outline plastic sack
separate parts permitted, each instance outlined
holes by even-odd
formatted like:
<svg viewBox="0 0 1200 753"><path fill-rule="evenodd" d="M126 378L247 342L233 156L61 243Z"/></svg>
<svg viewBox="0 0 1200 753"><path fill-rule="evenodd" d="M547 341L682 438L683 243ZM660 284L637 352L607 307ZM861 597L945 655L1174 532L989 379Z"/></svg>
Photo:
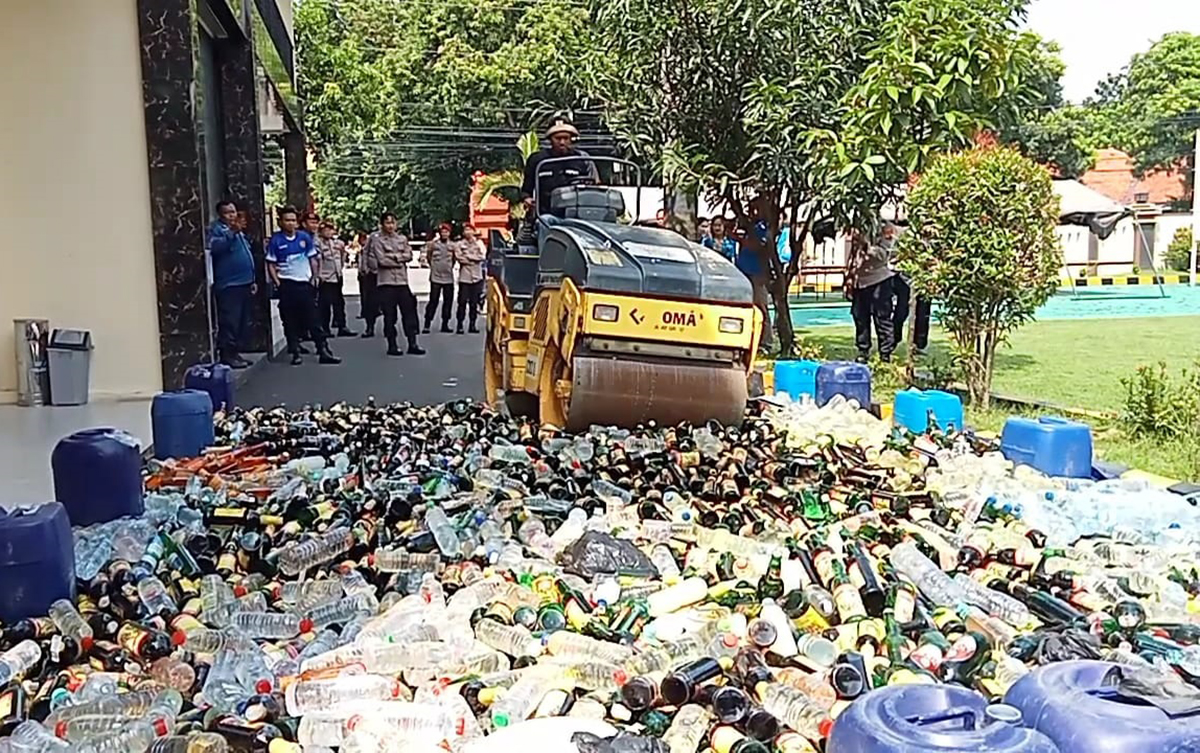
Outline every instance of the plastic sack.
<svg viewBox="0 0 1200 753"><path fill-rule="evenodd" d="M628 540L616 538L609 534L597 531L588 531L567 547L560 556L560 563L566 572L590 579L599 574L624 575L638 577L658 577L659 573L646 554Z"/></svg>

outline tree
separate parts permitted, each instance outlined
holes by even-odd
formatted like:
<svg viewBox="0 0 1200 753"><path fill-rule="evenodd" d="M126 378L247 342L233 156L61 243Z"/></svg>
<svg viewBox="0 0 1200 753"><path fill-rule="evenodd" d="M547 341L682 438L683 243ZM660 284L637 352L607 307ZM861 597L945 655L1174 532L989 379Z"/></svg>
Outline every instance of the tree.
<svg viewBox="0 0 1200 753"><path fill-rule="evenodd" d="M763 263L773 270L772 292L782 353L789 353L794 339L785 292L802 259L805 240L825 211L812 169L820 149L807 135L814 128L836 133L843 115L838 103L866 66L865 52L874 44L887 0L824 0L802 3L781 3L770 0L596 0L592 6L599 51L584 62L589 90L603 104L609 126L635 155L655 167L671 192L701 191L726 205L745 229L753 222L750 200L756 195L768 228L766 241L757 248ZM775 251L781 221L791 223L792 261L785 270Z"/></svg>
<svg viewBox="0 0 1200 753"><path fill-rule="evenodd" d="M346 224L369 228L380 211L388 208L404 217L461 218L466 215L471 175L478 170L490 172L520 165L520 156L513 145L519 135L577 107L579 101L574 62L590 49L590 28L576 0L544 0L520 4L507 0L409 0L307 0L297 4L296 22L301 94L305 101L305 126L317 160L313 180L321 210Z"/></svg>
<svg viewBox="0 0 1200 753"><path fill-rule="evenodd" d="M897 255L916 292L939 301L941 323L950 334L963 362L971 400L987 408L996 350L1016 328L1028 321L1056 289L1063 256L1055 232L1060 210L1049 172L1008 147L978 147L934 159L906 199L910 229L901 239Z"/></svg>
<svg viewBox="0 0 1200 753"><path fill-rule="evenodd" d="M843 134L823 134L829 149L822 169L842 179L829 182L841 191L838 202L847 222L868 230L877 221L879 206L942 152L967 146L982 132L999 132L1022 121L1023 114L1046 98L1048 73L1038 38L1017 31L1017 24L1024 16L1027 0L896 0L885 24L881 41L870 53L870 65L846 98L847 122Z"/></svg>
<svg viewBox="0 0 1200 753"><path fill-rule="evenodd" d="M1141 173L1177 168L1194 154L1194 136L1200 125L1200 35L1181 32L1166 35L1145 53L1134 56L1115 88L1115 114L1126 127L1124 148L1129 151Z"/></svg>
<svg viewBox="0 0 1200 753"><path fill-rule="evenodd" d="M1046 42L1030 31L1021 36L1021 43L1030 48L1029 95L1027 105L1016 113L1016 121L1004 124L999 135L1001 142L1012 145L1029 158L1051 168L1058 177L1077 178L1092 167L1097 147L1089 134L1088 126L1092 125L1085 109L1068 105L1064 100L1061 82L1065 67L1060 55L1061 50L1056 43Z"/></svg>

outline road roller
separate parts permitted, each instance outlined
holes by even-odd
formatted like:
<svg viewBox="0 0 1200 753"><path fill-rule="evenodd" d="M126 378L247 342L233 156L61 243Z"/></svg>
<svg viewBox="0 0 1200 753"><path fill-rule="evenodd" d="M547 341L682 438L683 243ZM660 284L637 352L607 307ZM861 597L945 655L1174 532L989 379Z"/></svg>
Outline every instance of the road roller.
<svg viewBox="0 0 1200 753"><path fill-rule="evenodd" d="M494 405L573 432L595 424L629 427L652 420L665 424L716 420L728 424L741 421L747 399L747 381L757 347L762 315L754 305L750 281L727 259L669 230L628 224L624 193L614 186L600 185L595 178L552 189L549 207L540 207L530 229L508 242L493 234L488 255L487 320L484 361L486 398ZM637 172L634 164L607 156L586 159L621 163L620 172Z"/></svg>

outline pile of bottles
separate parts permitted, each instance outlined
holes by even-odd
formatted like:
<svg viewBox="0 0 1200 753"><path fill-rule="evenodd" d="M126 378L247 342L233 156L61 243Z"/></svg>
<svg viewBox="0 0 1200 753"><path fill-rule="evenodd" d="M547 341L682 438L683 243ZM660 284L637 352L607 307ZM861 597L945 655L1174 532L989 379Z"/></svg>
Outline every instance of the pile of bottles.
<svg viewBox="0 0 1200 753"><path fill-rule="evenodd" d="M573 436L461 401L438 406L340 404L297 411L258 408L217 415L217 445L198 458L150 462L145 469L146 514L76 530L77 599L56 601L49 613L2 626L0 637L0 745L14 750L182 753L236 751L481 751L491 737L539 718L564 717L658 740L650 750L693 753L705 745L720 753L820 751L843 710L878 687L956 683L998 701L1032 666L1067 659L1105 659L1195 681L1200 677L1200 570L1189 534L1149 538L1121 528L1085 538L1033 526L1024 514L1051 489L1080 498L1085 490L1011 468L994 449L963 435L906 435L841 401L815 412L789 406L752 408L741 426L601 428Z"/></svg>

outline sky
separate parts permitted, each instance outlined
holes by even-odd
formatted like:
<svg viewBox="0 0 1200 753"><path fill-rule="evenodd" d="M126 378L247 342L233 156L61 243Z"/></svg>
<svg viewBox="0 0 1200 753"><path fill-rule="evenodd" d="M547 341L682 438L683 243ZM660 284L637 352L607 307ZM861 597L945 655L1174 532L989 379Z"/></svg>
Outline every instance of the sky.
<svg viewBox="0 0 1200 753"><path fill-rule="evenodd" d="M1200 0L1033 0L1029 9L1028 24L1033 31L1060 44L1066 71L1063 81L1065 95L1068 100L1078 102L1091 95L1097 82L1126 65L1133 54L1145 51L1153 41L1170 31L1187 31L1200 34Z"/></svg>

